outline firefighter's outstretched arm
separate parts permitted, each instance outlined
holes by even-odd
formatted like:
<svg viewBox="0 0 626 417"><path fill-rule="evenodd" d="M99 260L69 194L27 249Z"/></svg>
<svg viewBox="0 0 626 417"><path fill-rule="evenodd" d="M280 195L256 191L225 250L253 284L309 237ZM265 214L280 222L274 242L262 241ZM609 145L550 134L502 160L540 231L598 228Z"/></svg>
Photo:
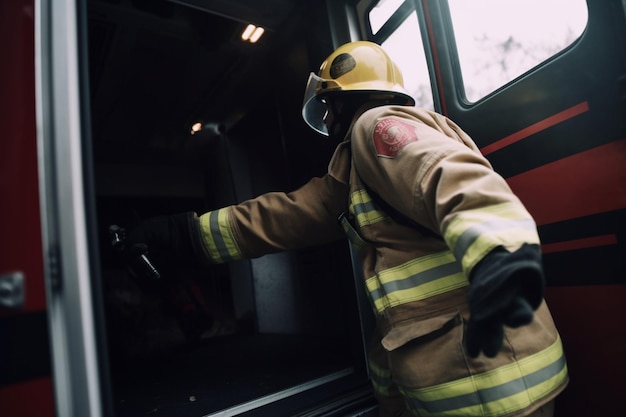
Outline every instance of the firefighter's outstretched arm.
<svg viewBox="0 0 626 417"><path fill-rule="evenodd" d="M336 219L344 209L347 190L346 185L327 174L322 178L315 178L291 193L271 192L238 204L206 212L200 215L190 212L154 217L143 221L128 232L127 241L146 244L153 260L167 259L177 262L188 262L200 264L223 263L246 258L253 258L276 252L327 243L344 238L344 234Z"/></svg>

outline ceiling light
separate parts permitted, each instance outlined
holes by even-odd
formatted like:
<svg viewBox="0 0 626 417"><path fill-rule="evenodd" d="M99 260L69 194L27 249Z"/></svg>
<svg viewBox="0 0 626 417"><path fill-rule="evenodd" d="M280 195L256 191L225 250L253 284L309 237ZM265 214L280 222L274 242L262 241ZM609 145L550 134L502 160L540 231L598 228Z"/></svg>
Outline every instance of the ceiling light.
<svg viewBox="0 0 626 417"><path fill-rule="evenodd" d="M252 24L249 24L244 31L241 36L242 40L247 41L250 37L256 28L256 26Z"/></svg>
<svg viewBox="0 0 626 417"><path fill-rule="evenodd" d="M250 38L250 42L255 43L256 43L263 34L265 30L265 29L261 27L257 27L252 34Z"/></svg>
<svg viewBox="0 0 626 417"><path fill-rule="evenodd" d="M200 122L195 122L191 127L191 129L190 134L193 135L202 130L202 123Z"/></svg>
<svg viewBox="0 0 626 417"><path fill-rule="evenodd" d="M249 24L243 32L241 36L242 40L247 41L251 41L249 42L254 43L258 41L259 39L263 34L265 30L264 28L255 26L256 25L250 24Z"/></svg>

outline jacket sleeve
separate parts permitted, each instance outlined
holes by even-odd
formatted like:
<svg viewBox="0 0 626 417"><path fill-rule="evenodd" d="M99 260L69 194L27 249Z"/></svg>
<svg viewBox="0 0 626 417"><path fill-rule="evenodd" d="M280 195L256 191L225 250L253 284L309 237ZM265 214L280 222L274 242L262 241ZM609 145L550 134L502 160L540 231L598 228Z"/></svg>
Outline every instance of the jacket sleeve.
<svg viewBox="0 0 626 417"><path fill-rule="evenodd" d="M495 248L502 247L508 252L514 252L525 244L540 244L534 221L520 201L512 192L503 178L493 170L490 164L480 153L466 134L456 127L454 131L449 128L452 124L441 115L392 107L374 109L367 112L355 123L352 137L353 159L358 174L369 187L395 209L442 236L469 278L473 268Z"/></svg>
<svg viewBox="0 0 626 417"><path fill-rule="evenodd" d="M201 238L204 254L214 263L221 263L246 258L254 258L270 253L322 244L337 240L345 236L337 221L338 216L344 209L347 199L347 185L328 174L321 178L315 178L300 188L290 193L271 192L239 204L208 212L200 216Z"/></svg>

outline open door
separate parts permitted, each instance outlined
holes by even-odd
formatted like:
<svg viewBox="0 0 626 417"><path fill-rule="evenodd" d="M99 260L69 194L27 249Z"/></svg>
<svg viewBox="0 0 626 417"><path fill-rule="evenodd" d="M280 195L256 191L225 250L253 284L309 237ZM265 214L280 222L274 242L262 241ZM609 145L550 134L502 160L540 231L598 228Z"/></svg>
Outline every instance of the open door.
<svg viewBox="0 0 626 417"><path fill-rule="evenodd" d="M623 1L593 2L519 2L519 10L512 3L498 11L498 2L473 2L469 10L465 1L421 1L431 52L432 67L441 111L468 131L498 172L502 174L536 219L542 241L547 285L547 299L563 338L570 370L571 384L557 402L557 415L615 415L621 412L626 385L615 369L626 369L626 331L620 322L626 311L626 266L623 261L626 244L626 130L626 57L625 53L626 23ZM565 26L567 41L554 51L525 50L524 32L499 40L489 37L490 26L505 25L521 21L525 31L545 32L545 37L556 37L555 31L569 20L575 21L575 29ZM495 77L486 61L478 64L467 59L468 39L479 40L472 57L492 53L499 46L499 55L491 55L491 65L500 66L500 70L528 59L537 59L532 67L481 92L476 90L478 85ZM535 54L546 53L539 60Z"/></svg>

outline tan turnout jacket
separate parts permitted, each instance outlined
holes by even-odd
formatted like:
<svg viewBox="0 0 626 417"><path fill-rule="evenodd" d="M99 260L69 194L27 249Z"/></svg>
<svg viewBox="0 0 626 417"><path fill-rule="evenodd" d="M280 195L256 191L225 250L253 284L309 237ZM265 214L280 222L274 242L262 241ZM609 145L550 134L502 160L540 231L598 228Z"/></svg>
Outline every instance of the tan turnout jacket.
<svg viewBox="0 0 626 417"><path fill-rule="evenodd" d="M473 142L457 125L439 114L404 106L383 106L366 111L353 124L349 140L339 145L331 161L327 176L314 179L292 193L269 193L243 203L207 213L200 217L205 252L212 262L224 262L333 241L348 236L357 249L366 286L381 334L381 343L388 355L385 363L371 363L371 374L375 389L381 395L397 385L416 416L502 416L525 415L556 396L568 382L567 369L559 336L545 302L539 307L531 324L517 329L505 329L505 343L502 351L496 358L469 358L463 347L463 333L468 314L466 295L471 271L493 248L501 246L513 252L525 243L538 244L539 240L533 219L502 178L494 171Z"/></svg>

